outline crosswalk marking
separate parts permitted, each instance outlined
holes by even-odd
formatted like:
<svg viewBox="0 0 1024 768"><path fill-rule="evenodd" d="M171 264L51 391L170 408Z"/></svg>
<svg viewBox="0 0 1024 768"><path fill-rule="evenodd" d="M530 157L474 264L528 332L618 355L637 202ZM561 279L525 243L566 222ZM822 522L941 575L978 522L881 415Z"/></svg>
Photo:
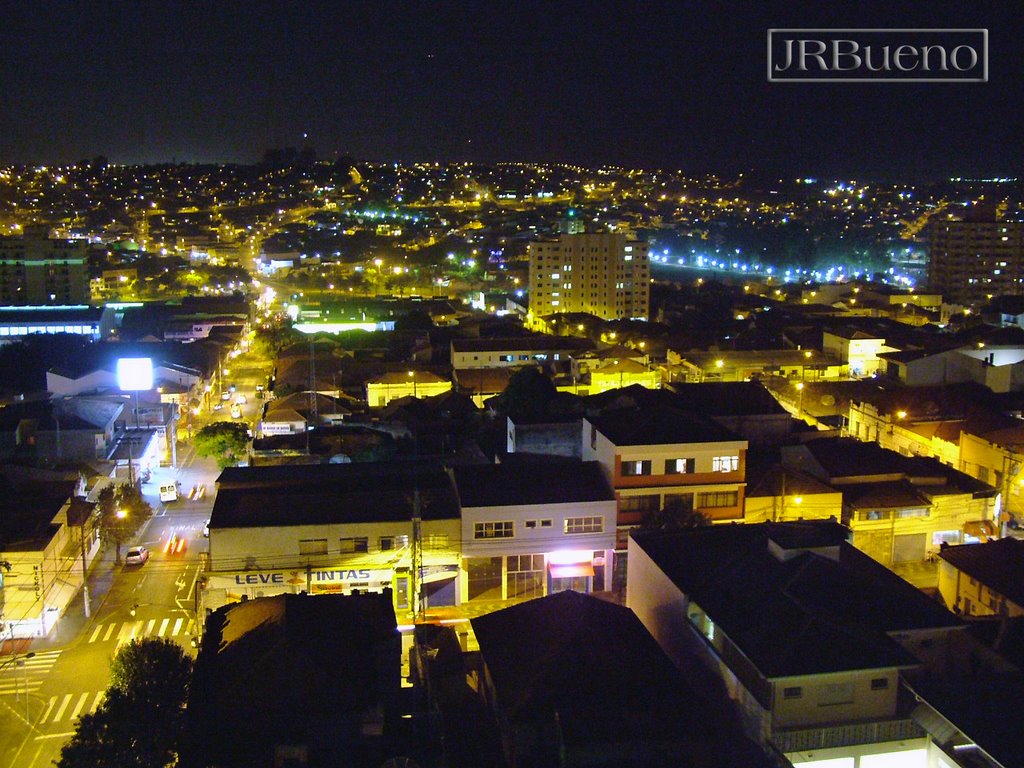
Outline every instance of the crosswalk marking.
<svg viewBox="0 0 1024 768"><path fill-rule="evenodd" d="M73 720L78 717L89 695L89 692L83 692L80 697L70 716L71 719Z"/></svg>
<svg viewBox="0 0 1024 768"><path fill-rule="evenodd" d="M179 616L175 618L169 617L113 622L97 625L88 636L87 643L106 642L112 640L119 645L127 643L136 638L151 637L175 637L184 631L188 632L193 623L191 619Z"/></svg>
<svg viewBox="0 0 1024 768"><path fill-rule="evenodd" d="M51 696L42 715L36 725L42 725L48 723L57 723L64 720L64 714L68 713L67 722L71 722L82 715L95 712L103 701L106 692L101 690L97 692L88 691L80 693L69 693L62 696L58 695ZM67 713L72 701L76 702L71 711Z"/></svg>
<svg viewBox="0 0 1024 768"><path fill-rule="evenodd" d="M59 707L53 718L52 722L59 722L62 718L64 713L72 698L72 694L65 694Z"/></svg>
<svg viewBox="0 0 1024 768"><path fill-rule="evenodd" d="M25 658L17 659L17 664L8 664L0 675L0 695L23 693L27 690L30 693L37 691L41 686L46 675L60 656L61 650L39 651L31 658Z"/></svg>

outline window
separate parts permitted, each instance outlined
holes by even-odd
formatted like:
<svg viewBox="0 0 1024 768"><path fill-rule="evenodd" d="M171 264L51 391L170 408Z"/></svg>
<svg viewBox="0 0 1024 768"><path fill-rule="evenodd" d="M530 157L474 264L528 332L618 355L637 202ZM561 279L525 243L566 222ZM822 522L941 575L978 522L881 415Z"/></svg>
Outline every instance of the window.
<svg viewBox="0 0 1024 768"><path fill-rule="evenodd" d="M665 474L684 474L694 472L695 463L695 459L691 458L681 458L679 459L669 459L665 461Z"/></svg>
<svg viewBox="0 0 1024 768"><path fill-rule="evenodd" d="M596 428L592 423L590 426L590 445L591 449L596 449L596 434L597 436Z"/></svg>
<svg viewBox="0 0 1024 768"><path fill-rule="evenodd" d="M738 456L718 456L713 458L713 471L725 473L738 471Z"/></svg>
<svg viewBox="0 0 1024 768"><path fill-rule="evenodd" d="M896 514L897 518L928 517L929 515L929 509L925 507L926 508L913 508L897 510Z"/></svg>
<svg viewBox="0 0 1024 768"><path fill-rule="evenodd" d="M650 460L643 460L639 461L622 461L622 476L632 476L651 475L652 463Z"/></svg>
<svg viewBox="0 0 1024 768"><path fill-rule="evenodd" d="M498 522L474 523L474 539L485 539L510 538L514 536L514 523L511 521L502 521Z"/></svg>
<svg viewBox="0 0 1024 768"><path fill-rule="evenodd" d="M789 700L802 698L802 687L796 686L792 687L785 687L783 690L783 698Z"/></svg>
<svg viewBox="0 0 1024 768"><path fill-rule="evenodd" d="M543 519L539 521L542 528L551 528L553 523L552 519Z"/></svg>
<svg viewBox="0 0 1024 768"><path fill-rule="evenodd" d="M426 537L425 548L433 550L440 549L446 549L449 545L449 538L447 534L435 534L430 534ZM406 540L403 546L408 544L408 537L400 537Z"/></svg>
<svg viewBox="0 0 1024 768"><path fill-rule="evenodd" d="M537 520L528 520L524 522L524 527L528 529L535 529L537 526Z"/></svg>
<svg viewBox="0 0 1024 768"><path fill-rule="evenodd" d="M323 555L327 554L327 539L308 539L306 540L299 540L299 555Z"/></svg>
<svg viewBox="0 0 1024 768"><path fill-rule="evenodd" d="M566 518L564 524L564 533L569 534L600 533L603 528L603 517L599 516L587 516L583 517L574 517Z"/></svg>
<svg viewBox="0 0 1024 768"><path fill-rule="evenodd" d="M401 535L399 536L382 536L379 540L379 549L382 551L389 551L408 546L408 535Z"/></svg>
<svg viewBox="0 0 1024 768"><path fill-rule="evenodd" d="M339 542L341 553L364 553L368 551L368 537L348 537L346 538L341 538Z"/></svg>
<svg viewBox="0 0 1024 768"><path fill-rule="evenodd" d="M881 678L873 678L871 681L871 690L884 690L888 689L888 678L883 677Z"/></svg>
<svg viewBox="0 0 1024 768"><path fill-rule="evenodd" d="M621 513L643 513L657 512L660 508L660 497L657 495L644 495L640 496L629 496L620 498L619 509Z"/></svg>
<svg viewBox="0 0 1024 768"><path fill-rule="evenodd" d="M818 706L831 706L849 704L854 702L854 686L853 682L824 684L819 687L818 692Z"/></svg>
<svg viewBox="0 0 1024 768"><path fill-rule="evenodd" d="M733 491L729 492L715 492L699 493L697 502L698 508L732 507L738 505L738 492Z"/></svg>

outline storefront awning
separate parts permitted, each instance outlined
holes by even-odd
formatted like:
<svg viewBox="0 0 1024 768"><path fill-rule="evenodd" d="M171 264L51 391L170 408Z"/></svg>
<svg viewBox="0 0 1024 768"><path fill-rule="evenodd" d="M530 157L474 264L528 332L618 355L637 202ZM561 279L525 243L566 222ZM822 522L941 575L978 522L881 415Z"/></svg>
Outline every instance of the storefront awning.
<svg viewBox="0 0 1024 768"><path fill-rule="evenodd" d="M549 565L549 571L552 578L594 577L594 570L591 563L578 563L574 564L559 565L553 564Z"/></svg>
<svg viewBox="0 0 1024 768"><path fill-rule="evenodd" d="M980 521L972 521L964 523L964 531L966 534L980 538L993 538L997 536L997 531L994 521L982 520Z"/></svg>

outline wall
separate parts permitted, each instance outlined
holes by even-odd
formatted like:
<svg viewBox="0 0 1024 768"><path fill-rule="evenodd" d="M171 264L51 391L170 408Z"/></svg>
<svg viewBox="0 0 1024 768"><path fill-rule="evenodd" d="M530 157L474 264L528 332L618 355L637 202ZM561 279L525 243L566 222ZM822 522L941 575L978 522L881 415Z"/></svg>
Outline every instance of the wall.
<svg viewBox="0 0 1024 768"><path fill-rule="evenodd" d="M860 670L820 675L772 679L772 712L774 728L783 728L895 717L899 680L897 670L892 669ZM801 695L797 698L785 698L785 688L801 688ZM873 680L884 680L885 689L873 690Z"/></svg>
<svg viewBox="0 0 1024 768"><path fill-rule="evenodd" d="M744 496L744 523L757 523L769 521L829 519L833 517L837 520L842 519L842 495L839 491L832 493L811 494L800 496L762 496L756 497ZM795 501L799 498L800 502Z"/></svg>
<svg viewBox="0 0 1024 768"><path fill-rule="evenodd" d="M615 548L616 501L605 501L559 504L476 507L463 507L461 528L463 557L487 557L516 554L547 553L562 550L605 550ZM474 523L514 521L514 537L474 540ZM564 522L567 517L602 516L603 525L601 533L564 534ZM525 520L553 520L550 528L537 527L530 530L524 526Z"/></svg>

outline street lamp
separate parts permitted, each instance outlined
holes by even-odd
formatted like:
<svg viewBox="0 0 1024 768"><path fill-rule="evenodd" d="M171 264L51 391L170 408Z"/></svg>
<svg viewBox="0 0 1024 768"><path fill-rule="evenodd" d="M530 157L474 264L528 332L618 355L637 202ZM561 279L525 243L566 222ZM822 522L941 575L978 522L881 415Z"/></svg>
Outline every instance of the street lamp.
<svg viewBox="0 0 1024 768"><path fill-rule="evenodd" d="M121 559L120 550L121 542L121 532L119 527L115 527L115 565L121 565ZM115 515L116 519L120 521L127 518L127 511L123 508L116 510Z"/></svg>
<svg viewBox="0 0 1024 768"><path fill-rule="evenodd" d="M417 390L417 385L415 373L412 369L407 372L412 382L413 388L413 396L418 399Z"/></svg>
<svg viewBox="0 0 1024 768"><path fill-rule="evenodd" d="M803 409L802 405L803 397L805 386L803 382L798 382L796 385L799 394L798 407L798 411L797 415L801 420L803 417Z"/></svg>
<svg viewBox="0 0 1024 768"><path fill-rule="evenodd" d="M23 672L25 692L24 694L25 710L25 720L26 724L31 725L29 718L29 696L28 689L27 670L24 663L27 660L32 658L36 655L35 652L29 652L21 656L14 655L9 659L0 664L0 671L13 664L22 668ZM17 679L15 679L15 692L17 701L18 692Z"/></svg>

